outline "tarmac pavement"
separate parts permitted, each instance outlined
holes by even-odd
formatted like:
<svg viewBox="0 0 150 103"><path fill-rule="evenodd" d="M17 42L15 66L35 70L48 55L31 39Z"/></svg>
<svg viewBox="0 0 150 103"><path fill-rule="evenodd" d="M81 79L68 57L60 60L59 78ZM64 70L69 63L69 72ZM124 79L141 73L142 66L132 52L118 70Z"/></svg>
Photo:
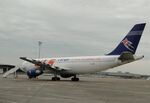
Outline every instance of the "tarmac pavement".
<svg viewBox="0 0 150 103"><path fill-rule="evenodd" d="M70 81L70 77L69 79L63 79L60 81L51 81L50 77L46 76L41 76L37 79L30 80L24 75L19 75L19 79L14 79L12 75L7 78L2 78L2 75L0 75L0 103L150 103L150 81L146 80L134 79L128 79L108 78L102 78L94 76L81 76L79 82L74 82Z"/></svg>

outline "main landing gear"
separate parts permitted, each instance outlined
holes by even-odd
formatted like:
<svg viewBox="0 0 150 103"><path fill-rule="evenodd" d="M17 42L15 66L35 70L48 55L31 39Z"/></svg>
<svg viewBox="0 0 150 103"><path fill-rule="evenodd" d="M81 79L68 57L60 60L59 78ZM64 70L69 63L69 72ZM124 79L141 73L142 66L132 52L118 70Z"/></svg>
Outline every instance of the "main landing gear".
<svg viewBox="0 0 150 103"><path fill-rule="evenodd" d="M60 81L60 78L58 77L52 77L52 81Z"/></svg>
<svg viewBox="0 0 150 103"><path fill-rule="evenodd" d="M56 74L55 72L54 77L52 77L52 81L60 81L60 79L61 78L57 77L57 72Z"/></svg>
<svg viewBox="0 0 150 103"><path fill-rule="evenodd" d="M56 77L58 76L56 74L53 78L52 76L52 81L60 81L60 77ZM72 79L71 77L72 82L73 81L79 81L79 77L78 79L75 74Z"/></svg>
<svg viewBox="0 0 150 103"><path fill-rule="evenodd" d="M76 76L75 74L73 78L70 79L73 81L79 81L79 77L78 79Z"/></svg>

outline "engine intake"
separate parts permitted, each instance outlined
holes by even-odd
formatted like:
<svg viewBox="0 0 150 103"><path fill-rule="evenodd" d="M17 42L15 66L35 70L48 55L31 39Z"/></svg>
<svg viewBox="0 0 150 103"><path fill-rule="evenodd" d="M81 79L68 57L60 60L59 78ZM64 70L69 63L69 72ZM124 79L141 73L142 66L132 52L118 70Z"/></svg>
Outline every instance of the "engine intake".
<svg viewBox="0 0 150 103"><path fill-rule="evenodd" d="M29 78L35 78L40 75L43 74L43 71L38 69L31 69L27 71L27 74Z"/></svg>

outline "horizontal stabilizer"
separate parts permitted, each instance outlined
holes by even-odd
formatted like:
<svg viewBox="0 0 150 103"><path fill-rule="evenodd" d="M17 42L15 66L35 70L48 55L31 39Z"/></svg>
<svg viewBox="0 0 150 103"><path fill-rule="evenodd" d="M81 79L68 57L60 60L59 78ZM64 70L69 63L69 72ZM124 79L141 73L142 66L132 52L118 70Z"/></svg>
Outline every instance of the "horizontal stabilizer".
<svg viewBox="0 0 150 103"><path fill-rule="evenodd" d="M118 59L122 61L121 62L125 63L130 62L131 62L142 59L143 58L144 58L143 54L142 56L136 56L134 55L130 52L123 52Z"/></svg>
<svg viewBox="0 0 150 103"><path fill-rule="evenodd" d="M122 62L126 61L130 61L134 60L134 57L132 53L130 52L123 52L118 59L122 61Z"/></svg>

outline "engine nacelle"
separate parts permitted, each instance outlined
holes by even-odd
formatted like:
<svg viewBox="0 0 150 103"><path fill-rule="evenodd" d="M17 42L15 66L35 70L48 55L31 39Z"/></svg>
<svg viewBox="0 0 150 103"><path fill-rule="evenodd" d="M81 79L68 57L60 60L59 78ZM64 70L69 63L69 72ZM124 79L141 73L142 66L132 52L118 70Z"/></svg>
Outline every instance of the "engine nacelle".
<svg viewBox="0 0 150 103"><path fill-rule="evenodd" d="M64 78L68 78L74 76L73 74L61 74L60 76Z"/></svg>
<svg viewBox="0 0 150 103"><path fill-rule="evenodd" d="M35 78L40 75L43 74L43 71L38 69L31 69L27 71L27 74L29 78Z"/></svg>

